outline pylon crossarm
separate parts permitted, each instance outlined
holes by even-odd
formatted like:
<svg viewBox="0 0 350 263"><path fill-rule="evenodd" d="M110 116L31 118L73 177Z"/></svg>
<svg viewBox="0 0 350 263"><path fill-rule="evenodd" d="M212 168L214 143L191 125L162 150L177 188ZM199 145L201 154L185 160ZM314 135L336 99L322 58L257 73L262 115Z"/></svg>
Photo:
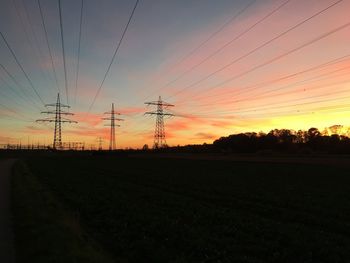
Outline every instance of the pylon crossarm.
<svg viewBox="0 0 350 263"><path fill-rule="evenodd" d="M56 112L54 111L44 111L40 113L44 114L56 114ZM75 115L72 113L66 112L62 112L61 110L60 114L63 115Z"/></svg>
<svg viewBox="0 0 350 263"><path fill-rule="evenodd" d="M36 120L36 122L55 122L55 120L53 119L40 119Z"/></svg>
<svg viewBox="0 0 350 263"><path fill-rule="evenodd" d="M163 102L162 105L162 106L167 107L174 107L175 105L168 103Z"/></svg>
<svg viewBox="0 0 350 263"><path fill-rule="evenodd" d="M108 118L102 118L102 120L111 120L120 121L124 121L124 119L116 118L110 118L106 117Z"/></svg>
<svg viewBox="0 0 350 263"><path fill-rule="evenodd" d="M153 101L151 102L146 102L143 104L150 105L159 105L159 102L157 101Z"/></svg>
<svg viewBox="0 0 350 263"><path fill-rule="evenodd" d="M103 126L110 127L112 126L110 124L106 124ZM114 124L115 127L122 127L118 124Z"/></svg>
<svg viewBox="0 0 350 263"><path fill-rule="evenodd" d="M153 112L147 112L143 114L155 115L170 116L176 116L174 114L168 113Z"/></svg>
<svg viewBox="0 0 350 263"><path fill-rule="evenodd" d="M77 121L72 120L65 118L61 118L61 122L66 122L73 123L77 123Z"/></svg>
<svg viewBox="0 0 350 263"><path fill-rule="evenodd" d="M68 108L70 108L70 106L59 103L54 103L52 104L45 104L45 107L54 107L58 106Z"/></svg>
<svg viewBox="0 0 350 263"><path fill-rule="evenodd" d="M156 101L157 102L147 102L144 104L149 105L153 105L167 107L174 107L175 105L169 103Z"/></svg>
<svg viewBox="0 0 350 263"><path fill-rule="evenodd" d="M113 112L109 111L111 112L104 112L104 114L108 114L121 115L119 112Z"/></svg>
<svg viewBox="0 0 350 263"><path fill-rule="evenodd" d="M52 107L50 106L54 107L58 105L59 104L45 104L45 107Z"/></svg>
<svg viewBox="0 0 350 263"><path fill-rule="evenodd" d="M41 112L41 114L56 114L56 112L54 111L45 111Z"/></svg>
<svg viewBox="0 0 350 263"><path fill-rule="evenodd" d="M67 120L61 120L61 123L79 123L77 121Z"/></svg>

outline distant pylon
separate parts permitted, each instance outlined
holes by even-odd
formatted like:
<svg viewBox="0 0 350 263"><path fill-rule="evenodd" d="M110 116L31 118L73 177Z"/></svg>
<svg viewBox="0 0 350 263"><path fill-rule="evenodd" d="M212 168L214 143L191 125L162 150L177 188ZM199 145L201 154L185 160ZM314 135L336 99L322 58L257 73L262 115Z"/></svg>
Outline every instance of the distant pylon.
<svg viewBox="0 0 350 263"><path fill-rule="evenodd" d="M164 120L164 116L174 116L174 114L164 112L164 108L165 109L169 107L173 107L174 105L162 101L161 97L160 95L158 101L146 102L144 103L148 105L153 105L157 106L157 111L147 112L144 114L152 115L156 115L156 124L154 138L154 146L152 146L156 149L161 148L163 148L167 146L165 135Z"/></svg>
<svg viewBox="0 0 350 263"><path fill-rule="evenodd" d="M100 136L98 139L99 147L98 145L98 150L101 151L103 147L102 148L103 140Z"/></svg>
<svg viewBox="0 0 350 263"><path fill-rule="evenodd" d="M54 133L53 148L56 149L62 149L62 137L61 132L62 134L61 124L64 123L78 123L75 121L73 121L66 118L62 117L62 115L75 115L72 113L70 113L62 110L61 108L70 108L70 106L66 105L60 103L60 96L58 92L56 103L52 104L47 104L44 106L49 107L55 107L55 109L56 110L40 112L42 113L55 115L55 117L43 119L39 119L35 121L38 122L54 122L55 124Z"/></svg>
<svg viewBox="0 0 350 263"><path fill-rule="evenodd" d="M114 150L116 149L115 132L115 126L120 127L120 125L114 123L117 121L122 121L125 119L116 118L116 115L120 115L120 113L116 112L114 109L114 103L112 103L112 108L110 112L106 112L103 114L107 114L111 116L107 118L101 118L104 120L110 120L110 124L106 125L111 127L110 132L110 141L109 150Z"/></svg>

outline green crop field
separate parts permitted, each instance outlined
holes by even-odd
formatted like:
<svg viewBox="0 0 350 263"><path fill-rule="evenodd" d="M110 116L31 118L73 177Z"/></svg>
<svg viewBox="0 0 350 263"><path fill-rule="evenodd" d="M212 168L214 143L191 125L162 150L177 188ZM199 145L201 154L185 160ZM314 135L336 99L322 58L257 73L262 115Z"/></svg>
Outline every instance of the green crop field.
<svg viewBox="0 0 350 263"><path fill-rule="evenodd" d="M75 217L84 234L80 238L98 247L115 262L333 262L348 262L350 257L350 168L331 166L332 165L238 162L219 160L199 160L114 157L42 157L25 160L31 175L71 214ZM22 201L17 198L15 202L15 221L24 220L20 217L22 208L17 204ZM36 237L32 232L29 236L23 227L18 236L19 241L23 238ZM15 187L22 183L19 177L15 177ZM46 220L51 221L49 215Z"/></svg>

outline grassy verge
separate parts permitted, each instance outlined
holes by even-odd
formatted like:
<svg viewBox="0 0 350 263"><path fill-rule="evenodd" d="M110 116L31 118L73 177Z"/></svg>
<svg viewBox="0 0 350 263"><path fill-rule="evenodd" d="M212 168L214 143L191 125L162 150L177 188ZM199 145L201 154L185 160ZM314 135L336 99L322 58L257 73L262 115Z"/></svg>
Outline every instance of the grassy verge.
<svg viewBox="0 0 350 263"><path fill-rule="evenodd" d="M112 262L109 258L89 236L83 230L79 222L79 218L72 213L68 212L47 187L38 181L36 177L30 173L24 163L18 161L13 168L12 185L12 202L14 218L16 258L18 263L32 262L41 263L49 263L62 262L66 263L75 262Z"/></svg>

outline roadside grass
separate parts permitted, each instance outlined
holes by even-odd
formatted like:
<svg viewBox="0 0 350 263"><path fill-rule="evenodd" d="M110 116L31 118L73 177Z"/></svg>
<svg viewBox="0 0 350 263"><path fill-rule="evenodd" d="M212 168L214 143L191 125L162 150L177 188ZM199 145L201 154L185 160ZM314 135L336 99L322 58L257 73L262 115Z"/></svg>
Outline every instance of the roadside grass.
<svg viewBox="0 0 350 263"><path fill-rule="evenodd" d="M31 262L40 263L75 263L79 262L94 263L106 263L113 262L110 258L84 231L81 226L78 216L66 210L54 195L50 189L36 178L27 168L23 162L19 161L13 166L12 183L12 205L14 220L16 262L21 263L27 263Z"/></svg>
<svg viewBox="0 0 350 263"><path fill-rule="evenodd" d="M298 164L233 162L227 161L142 158L97 157L32 158L27 161L29 167L39 180L51 190L60 201L72 211L79 211L80 219L86 231L113 256L115 261L123 257L129 262L291 262L347 262L350 258L350 169L346 167Z"/></svg>

